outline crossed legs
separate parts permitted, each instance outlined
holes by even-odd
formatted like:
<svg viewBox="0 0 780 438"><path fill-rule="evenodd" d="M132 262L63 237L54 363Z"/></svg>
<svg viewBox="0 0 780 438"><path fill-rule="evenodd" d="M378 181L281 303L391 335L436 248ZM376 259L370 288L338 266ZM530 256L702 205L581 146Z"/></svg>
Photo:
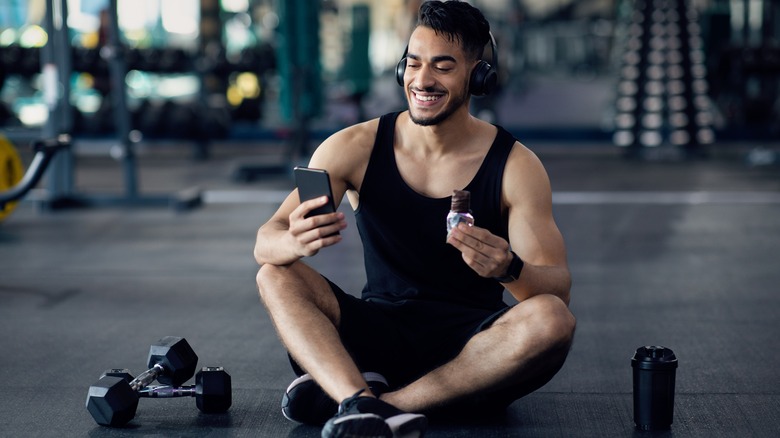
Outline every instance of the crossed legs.
<svg viewBox="0 0 780 438"><path fill-rule="evenodd" d="M575 326L575 319L561 300L554 296L540 295L519 303L504 314L488 328L473 337L453 360L439 367L403 388L382 395L381 399L407 412L422 412L474 396L500 393L510 401L537 389L550 380L563 364L571 343ZM318 382L325 392L339 402L367 385L360 372L357 367L341 341L338 331L341 316L338 302L327 281L317 272L300 261L286 267L264 265L258 273L257 280L260 296L268 311L282 341L294 359Z"/></svg>
<svg viewBox="0 0 780 438"><path fill-rule="evenodd" d="M356 365L341 342L337 329L340 319L340 312L338 302L326 280L318 273L302 262L296 262L289 266L283 267L263 265L257 275L257 282L261 298L269 313L282 342L296 362L311 375L328 395L340 402L367 385Z"/></svg>
<svg viewBox="0 0 780 438"><path fill-rule="evenodd" d="M452 360L397 391L384 394L382 399L400 409L413 412L424 411L475 398L486 400L490 406L506 406L513 401L543 386L558 372L568 354L576 322L566 306L559 298L549 295L541 295L529 299L513 307L489 327L471 338L460 353Z"/></svg>

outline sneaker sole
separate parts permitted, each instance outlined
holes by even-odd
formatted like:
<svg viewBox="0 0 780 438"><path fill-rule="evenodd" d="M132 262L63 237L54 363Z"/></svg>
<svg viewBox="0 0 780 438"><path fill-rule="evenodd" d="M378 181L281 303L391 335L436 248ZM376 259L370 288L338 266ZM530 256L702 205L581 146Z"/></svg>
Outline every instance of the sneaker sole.
<svg viewBox="0 0 780 438"><path fill-rule="evenodd" d="M392 433L393 438L421 438L423 435L427 427L427 419L424 415L411 413L406 413L389 418L385 420L393 434Z"/></svg>
<svg viewBox="0 0 780 438"><path fill-rule="evenodd" d="M350 415L328 421L322 431L321 438L392 438L394 435L388 423L381 417L374 414L367 413Z"/></svg>
<svg viewBox="0 0 780 438"><path fill-rule="evenodd" d="M338 408L338 404L327 396L309 374L305 374L292 381L285 391L282 400L282 412L284 417L291 421L305 424L322 425L336 414ZM309 389L313 394L309 403L305 405L301 406L300 401L296 403L296 411L291 411L290 406L291 401L289 394L295 389L297 389L303 385L312 385ZM380 374L372 372L365 372L362 377L369 383L369 387L376 393L378 389L384 392L388 387L388 381ZM298 390L307 391L306 387ZM300 396L296 398L300 400Z"/></svg>

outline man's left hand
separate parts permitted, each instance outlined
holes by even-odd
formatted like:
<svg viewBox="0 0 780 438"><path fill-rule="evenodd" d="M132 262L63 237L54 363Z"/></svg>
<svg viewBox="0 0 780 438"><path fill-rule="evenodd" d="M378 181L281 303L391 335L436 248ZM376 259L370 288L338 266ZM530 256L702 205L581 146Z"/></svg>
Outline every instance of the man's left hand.
<svg viewBox="0 0 780 438"><path fill-rule="evenodd" d="M491 233L486 229L461 223L449 235L447 242L459 250L465 263L481 276L487 278L505 275L512 258L508 242L504 239Z"/></svg>

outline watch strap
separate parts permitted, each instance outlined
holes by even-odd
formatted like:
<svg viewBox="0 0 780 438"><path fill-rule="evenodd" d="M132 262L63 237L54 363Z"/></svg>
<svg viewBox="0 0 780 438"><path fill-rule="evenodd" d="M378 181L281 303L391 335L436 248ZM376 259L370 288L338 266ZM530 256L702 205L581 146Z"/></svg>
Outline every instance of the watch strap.
<svg viewBox="0 0 780 438"><path fill-rule="evenodd" d="M491 277L495 280L501 283L507 283L512 282L518 279L522 270L524 263L517 254L512 251L509 252L512 254L512 259L510 262L504 275L501 276Z"/></svg>

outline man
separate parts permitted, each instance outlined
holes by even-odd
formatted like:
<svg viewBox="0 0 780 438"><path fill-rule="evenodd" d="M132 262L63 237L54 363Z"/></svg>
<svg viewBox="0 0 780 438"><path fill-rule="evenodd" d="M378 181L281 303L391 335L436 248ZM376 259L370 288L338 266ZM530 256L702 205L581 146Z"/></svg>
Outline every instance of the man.
<svg viewBox="0 0 780 438"><path fill-rule="evenodd" d="M550 181L536 156L504 130L469 115L470 91L480 90L471 72L485 64L480 57L491 39L488 23L477 9L458 1L423 3L399 71L410 109L344 129L324 141L313 155L309 166L329 171L336 204L346 193L355 213L364 248L367 282L360 299L347 294L300 260L341 241L346 222L343 212L306 217L308 212L327 203L324 197L300 203L296 192L291 193L270 220L259 229L254 254L260 266L257 281L261 297L300 377L291 384L283 398L283 413L298 422L324 424L323 436L420 436L428 424L422 413L451 407L499 409L548 382L566 360L576 322L568 309L570 280L563 240L552 216ZM454 188L470 190L475 226L461 224L448 235L445 222ZM504 287L520 302L510 308L502 300Z"/></svg>

